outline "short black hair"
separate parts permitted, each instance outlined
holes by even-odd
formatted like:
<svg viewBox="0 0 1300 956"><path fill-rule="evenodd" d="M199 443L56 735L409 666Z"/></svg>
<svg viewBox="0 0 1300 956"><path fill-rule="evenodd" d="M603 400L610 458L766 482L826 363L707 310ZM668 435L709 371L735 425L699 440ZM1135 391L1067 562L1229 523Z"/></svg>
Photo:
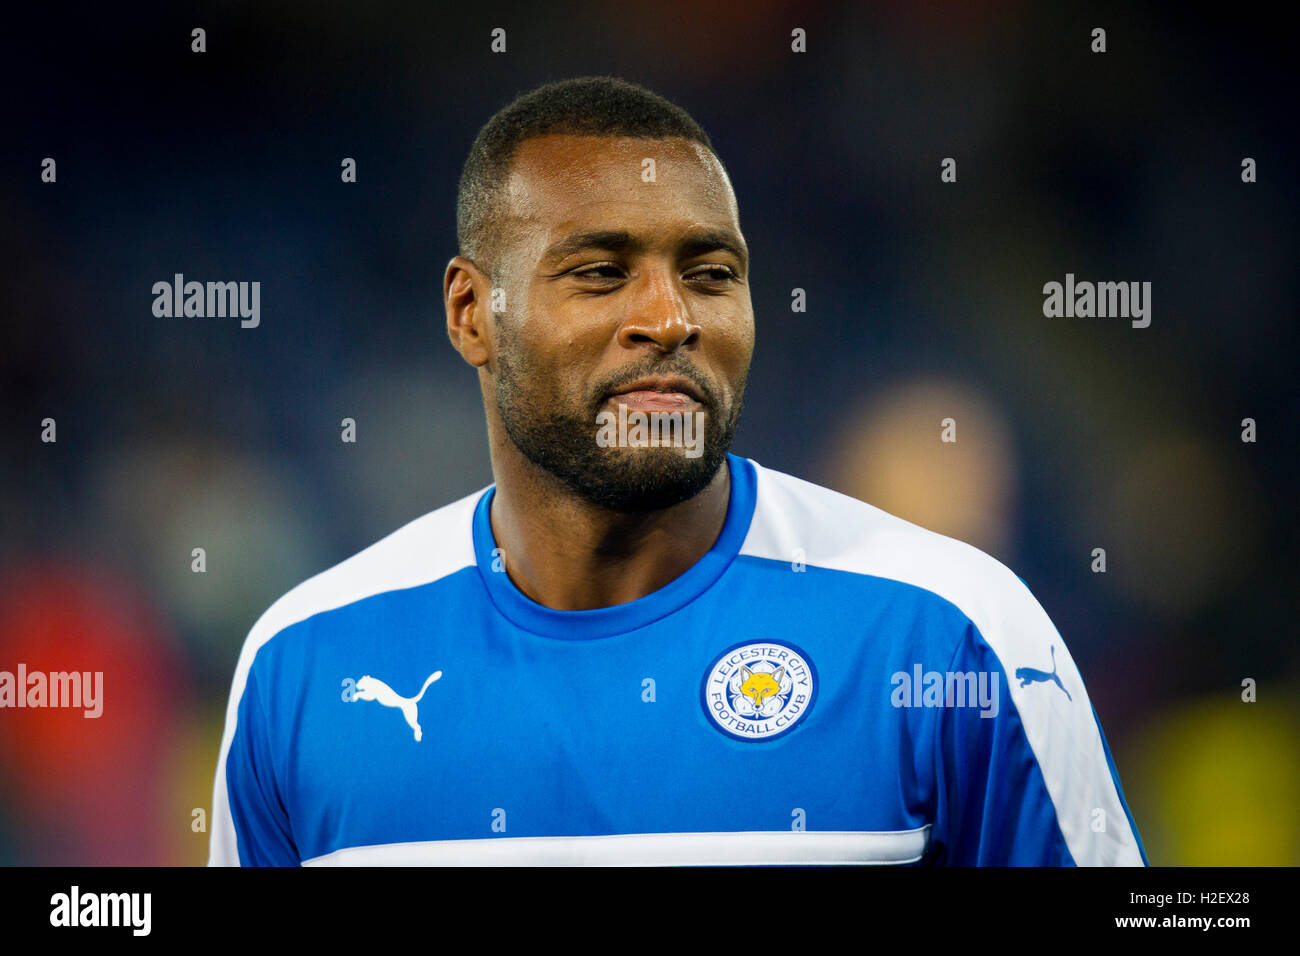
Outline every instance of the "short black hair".
<svg viewBox="0 0 1300 956"><path fill-rule="evenodd" d="M494 249L499 229L498 199L519 145L529 139L550 134L589 135L659 139L681 137L701 143L714 153L711 139L686 111L644 87L613 76L589 76L553 82L521 94L491 117L476 135L460 177L457 200L457 235L460 254L484 268L495 270Z"/></svg>

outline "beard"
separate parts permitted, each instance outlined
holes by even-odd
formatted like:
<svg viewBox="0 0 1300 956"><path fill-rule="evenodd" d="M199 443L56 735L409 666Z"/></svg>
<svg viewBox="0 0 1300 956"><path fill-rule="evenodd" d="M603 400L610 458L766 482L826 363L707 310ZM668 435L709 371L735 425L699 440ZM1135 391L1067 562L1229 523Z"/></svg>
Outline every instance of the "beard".
<svg viewBox="0 0 1300 956"><path fill-rule="evenodd" d="M712 389L706 389L694 368L662 364L619 376L622 381L600 387L591 396L566 405L559 394L540 395L525 386L540 381L512 344L503 339L497 361L496 398L503 426L513 443L527 459L548 473L582 499L601 508L620 513L643 513L665 509L689 500L708 486L721 466L732 443L743 400L744 380L740 383L734 407L718 410ZM598 412L607 409L606 401L612 390L646 375L681 375L693 383L701 395L701 407L706 413L701 455L687 458L682 447L601 447L596 440Z"/></svg>

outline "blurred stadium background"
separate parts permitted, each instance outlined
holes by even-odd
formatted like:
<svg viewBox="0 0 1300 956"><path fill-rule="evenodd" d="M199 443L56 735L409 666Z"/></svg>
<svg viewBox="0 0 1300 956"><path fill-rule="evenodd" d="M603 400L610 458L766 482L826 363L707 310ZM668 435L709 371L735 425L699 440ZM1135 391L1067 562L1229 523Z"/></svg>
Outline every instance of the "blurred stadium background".
<svg viewBox="0 0 1300 956"><path fill-rule="evenodd" d="M1015 2L858 4L671 3L471 6L433 12L422 5L218 3L6 13L0 298L5 310L0 366L0 668L104 670L106 711L98 721L67 711L0 710L0 864L197 864L206 860L208 834L192 830L192 810L207 808L236 651L256 617L283 592L421 514L491 482L476 376L446 342L441 273L453 252L458 171L477 128L514 94L551 79L606 72L640 82L687 108L710 133L733 180L752 257L757 348L735 451L977 545L1016 570L1051 615L1080 665L1153 864L1300 864L1300 655L1297 651L1296 90L1290 35L1259 19L1102 3L1083 9ZM244 331L234 319L155 319L150 286L179 272L198 279L262 281L261 327ZM1153 282L1152 326L1140 331L1121 319L1044 319L1041 286L1065 276ZM957 445L937 442L939 419L958 420ZM958 183L939 183L939 161L957 158ZM808 30L808 54L788 52L793 27ZM340 184L341 158L357 158L358 183ZM341 418L357 419L358 444L339 442ZM489 30L507 28L506 54L489 53ZM57 185L38 181L43 157L57 158ZM1108 30L1108 53L1088 52L1094 26ZM790 289L807 289L808 312L791 314ZM190 53L192 27L206 28L208 53ZM1259 443L1240 441L1242 418L1258 420ZM1259 183L1240 182L1244 156L1258 161ZM207 549L207 573L191 573L191 548ZM57 419L57 444L39 441L44 417ZM1092 548L1106 548L1108 572L1090 572ZM1245 677L1258 680L1258 703L1240 702Z"/></svg>

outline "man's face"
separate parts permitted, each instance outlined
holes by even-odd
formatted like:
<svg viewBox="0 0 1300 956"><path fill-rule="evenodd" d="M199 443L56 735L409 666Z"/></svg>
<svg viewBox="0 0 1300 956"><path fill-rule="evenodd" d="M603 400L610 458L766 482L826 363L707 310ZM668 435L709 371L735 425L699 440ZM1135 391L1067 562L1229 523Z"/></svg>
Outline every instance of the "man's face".
<svg viewBox="0 0 1300 956"><path fill-rule="evenodd" d="M688 500L709 484L726 456L738 419L755 336L748 282L748 252L739 228L735 198L721 165L705 147L692 141L554 135L525 141L518 150L507 189L499 260L490 265L507 299L494 324L495 362L488 362L501 422L513 443L529 459L594 504L624 513L657 510ZM703 450L692 457L681 447L629 447L596 440L601 412L619 413L617 391L629 412L678 411L703 427ZM654 181L646 181L647 159L653 160Z"/></svg>

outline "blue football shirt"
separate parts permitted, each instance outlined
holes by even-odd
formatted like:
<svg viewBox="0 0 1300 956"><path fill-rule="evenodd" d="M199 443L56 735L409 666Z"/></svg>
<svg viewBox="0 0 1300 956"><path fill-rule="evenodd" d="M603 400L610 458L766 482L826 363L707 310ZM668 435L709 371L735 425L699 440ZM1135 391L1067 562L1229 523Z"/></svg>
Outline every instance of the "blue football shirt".
<svg viewBox="0 0 1300 956"><path fill-rule="evenodd" d="M1018 576L985 553L827 489L729 454L730 498L724 526L712 548L678 579L639 600L589 611L557 611L533 602L511 583L490 529L494 485L425 515L284 595L255 623L242 649L233 680L215 782L210 865L531 864L842 864L1145 865L1147 861L1101 728L1068 647Z"/></svg>

